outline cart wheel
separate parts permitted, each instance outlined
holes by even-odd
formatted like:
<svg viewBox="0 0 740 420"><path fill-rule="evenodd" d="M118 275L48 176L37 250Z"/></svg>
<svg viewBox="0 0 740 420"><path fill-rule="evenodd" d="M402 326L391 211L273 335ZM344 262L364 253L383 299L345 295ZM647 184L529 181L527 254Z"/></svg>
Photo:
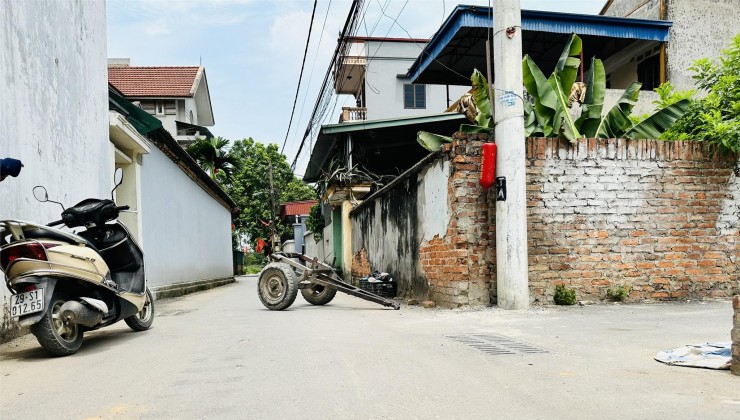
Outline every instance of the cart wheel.
<svg viewBox="0 0 740 420"><path fill-rule="evenodd" d="M332 301L337 293L336 289L331 288L322 286L322 285L315 284L311 286L300 290L304 299L309 303L313 305L324 305Z"/></svg>
<svg viewBox="0 0 740 420"><path fill-rule="evenodd" d="M292 269L289 265L282 263L270 263L264 267L259 276L258 285L258 294L261 301L264 306L271 310L283 310L289 307L295 300L298 292L296 279Z"/></svg>

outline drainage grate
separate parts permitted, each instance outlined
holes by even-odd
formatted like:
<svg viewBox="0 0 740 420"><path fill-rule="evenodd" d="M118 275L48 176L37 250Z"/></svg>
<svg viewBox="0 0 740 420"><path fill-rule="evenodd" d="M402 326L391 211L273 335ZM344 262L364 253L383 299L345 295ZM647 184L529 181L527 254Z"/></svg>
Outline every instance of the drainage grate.
<svg viewBox="0 0 740 420"><path fill-rule="evenodd" d="M477 349L492 355L534 354L543 353L548 353L548 351L525 343L519 342L507 337L499 335L492 335L473 334L469 335L450 335L445 337Z"/></svg>

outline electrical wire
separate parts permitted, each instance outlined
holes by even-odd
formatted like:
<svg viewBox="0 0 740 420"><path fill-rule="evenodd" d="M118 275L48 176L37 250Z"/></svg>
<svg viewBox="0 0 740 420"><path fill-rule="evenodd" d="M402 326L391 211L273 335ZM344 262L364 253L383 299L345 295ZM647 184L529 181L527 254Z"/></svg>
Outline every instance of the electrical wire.
<svg viewBox="0 0 740 420"><path fill-rule="evenodd" d="M322 120L329 104L331 100L331 96L327 94L328 82L333 70L337 67L338 57L345 54L350 45L345 41L356 32L359 14L362 9L362 0L353 0L349 13L333 55L328 67L315 105L307 127L295 157L291 166L294 170L298 158L305 144L306 138L310 136L318 122Z"/></svg>
<svg viewBox="0 0 740 420"><path fill-rule="evenodd" d="M284 141L281 150L281 155L285 148L292 123L299 94L302 78L304 70L307 53L310 41L313 24L318 0L314 0L313 8L308 32L303 58L296 91L293 104L289 122Z"/></svg>

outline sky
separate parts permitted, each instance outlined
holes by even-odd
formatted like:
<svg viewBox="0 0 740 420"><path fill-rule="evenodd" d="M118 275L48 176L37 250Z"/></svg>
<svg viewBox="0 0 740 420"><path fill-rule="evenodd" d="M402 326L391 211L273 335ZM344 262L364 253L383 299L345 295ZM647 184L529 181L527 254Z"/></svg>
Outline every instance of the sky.
<svg viewBox="0 0 740 420"><path fill-rule="evenodd" d="M258 141L283 145L298 81L313 5L313 0L107 0L108 57L129 58L134 66L189 66L201 64L205 67L215 120L213 134L233 140L251 137ZM293 161L317 99L319 89L351 5L351 0L319 0L317 6L304 72L294 118L284 151L289 163ZM363 17L357 36L431 38L457 4L488 5L490 0L464 0L460 3L449 0L365 0ZM591 14L597 14L607 0L521 0L521 8L526 9ZM326 115L326 123L336 123L341 106L351 104L351 96L340 96L333 115ZM296 172L301 175L311 152L305 147L298 160Z"/></svg>

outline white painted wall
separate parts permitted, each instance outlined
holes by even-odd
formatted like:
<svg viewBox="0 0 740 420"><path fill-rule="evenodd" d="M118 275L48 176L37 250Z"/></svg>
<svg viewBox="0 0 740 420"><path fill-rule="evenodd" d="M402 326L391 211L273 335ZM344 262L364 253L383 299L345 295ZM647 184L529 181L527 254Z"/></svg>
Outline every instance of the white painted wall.
<svg viewBox="0 0 740 420"><path fill-rule="evenodd" d="M368 41L366 47L368 52L366 78L365 80L367 116L367 120L394 118L412 116L438 114L443 112L462 95L469 90L470 86L449 86L449 105L447 98L447 87L440 85L426 85L426 109L404 109L403 85L409 83L409 79L398 79L397 75L406 73L426 44L418 44L407 42L388 42Z"/></svg>
<svg viewBox="0 0 740 420"><path fill-rule="evenodd" d="M149 286L156 286L191 281L229 277L233 274L231 242L231 216L229 211L214 199L192 180L158 148L153 147L150 154L144 155L141 170L142 218L145 261Z"/></svg>
<svg viewBox="0 0 740 420"><path fill-rule="evenodd" d="M18 178L8 178L0 184L0 219L14 218L45 222L58 219L61 210L56 204L36 202L32 194L33 185L45 185L51 198L70 205L89 197L107 197L112 187L113 160L108 139L108 103L106 57L106 24L105 3L101 1L4 1L0 2L0 127L2 131L0 142L0 158L13 157L22 160L25 166ZM0 295L3 305L7 300L8 290L2 285ZM0 315L0 327L5 326L5 311Z"/></svg>

